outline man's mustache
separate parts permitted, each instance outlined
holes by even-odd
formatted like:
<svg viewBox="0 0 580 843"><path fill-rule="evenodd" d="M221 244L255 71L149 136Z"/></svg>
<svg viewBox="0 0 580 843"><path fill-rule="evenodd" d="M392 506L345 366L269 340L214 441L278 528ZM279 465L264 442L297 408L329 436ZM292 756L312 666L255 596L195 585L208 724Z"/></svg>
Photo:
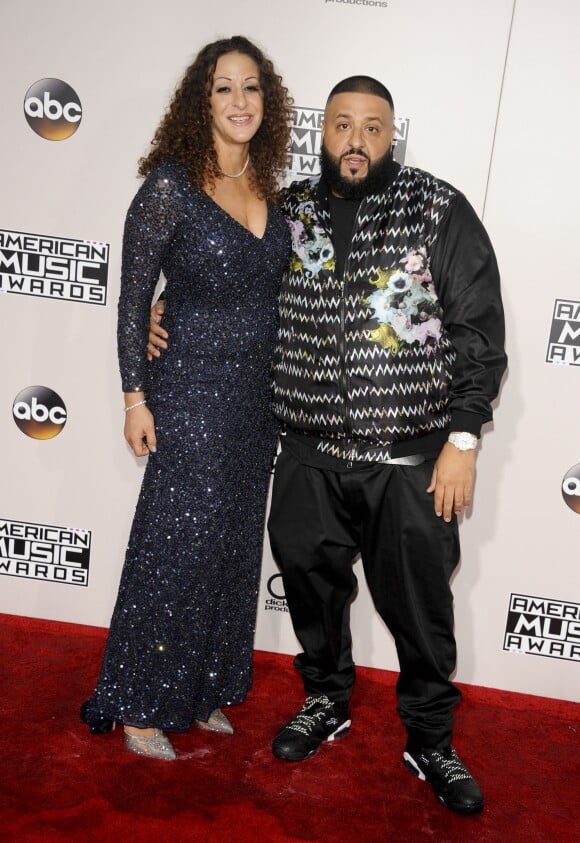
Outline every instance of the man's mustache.
<svg viewBox="0 0 580 843"><path fill-rule="evenodd" d="M370 158L368 154L360 148L353 148L349 148L349 149L339 157L341 161L346 157L352 155L356 155L365 158L370 164Z"/></svg>

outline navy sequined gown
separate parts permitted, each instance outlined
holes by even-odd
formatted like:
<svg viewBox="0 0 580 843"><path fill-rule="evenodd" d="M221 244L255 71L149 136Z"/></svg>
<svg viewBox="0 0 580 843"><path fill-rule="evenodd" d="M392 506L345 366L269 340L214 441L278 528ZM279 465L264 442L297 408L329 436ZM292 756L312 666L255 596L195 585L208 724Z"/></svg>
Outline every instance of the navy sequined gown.
<svg viewBox="0 0 580 843"><path fill-rule="evenodd" d="M124 392L144 386L156 426L157 453L149 457L129 541L121 581L98 684L89 704L89 713L98 713L131 725L179 731L187 729L194 718L206 721L213 708L241 702L251 684L251 662L268 480L278 430L270 409L270 364L276 335L278 285L289 255L289 233L279 208L269 203L267 229L260 240L205 195L193 189L183 167L170 161L150 172L129 209L124 236L122 282L119 306L119 357ZM169 332L169 350L151 365L145 359L150 303L161 269L167 280L164 326Z"/></svg>

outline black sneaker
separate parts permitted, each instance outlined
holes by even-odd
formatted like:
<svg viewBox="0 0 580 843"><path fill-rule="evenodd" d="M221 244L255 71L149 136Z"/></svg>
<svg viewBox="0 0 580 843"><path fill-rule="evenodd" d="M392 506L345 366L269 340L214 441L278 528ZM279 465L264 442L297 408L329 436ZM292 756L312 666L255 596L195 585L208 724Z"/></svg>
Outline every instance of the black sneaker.
<svg viewBox="0 0 580 843"><path fill-rule="evenodd" d="M450 745L441 750L430 748L421 749L414 751L407 748L404 753L403 758L404 764L415 776L430 783L438 799L445 807L459 814L471 814L479 812L483 808L484 802L482 793L478 785L461 761L453 747Z"/></svg>
<svg viewBox="0 0 580 843"><path fill-rule="evenodd" d="M280 759L290 761L299 761L304 760L316 753L321 743L333 740L346 734L349 730L351 723L348 702L332 702L326 695L308 696L300 712L294 717L276 734L272 746L273 755Z"/></svg>

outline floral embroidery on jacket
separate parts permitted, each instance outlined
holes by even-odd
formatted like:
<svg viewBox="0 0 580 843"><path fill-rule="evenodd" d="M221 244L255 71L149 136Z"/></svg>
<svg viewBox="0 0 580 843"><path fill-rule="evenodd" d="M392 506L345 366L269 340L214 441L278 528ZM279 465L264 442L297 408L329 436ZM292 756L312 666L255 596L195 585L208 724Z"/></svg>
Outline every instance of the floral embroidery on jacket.
<svg viewBox="0 0 580 843"><path fill-rule="evenodd" d="M287 220L291 230L292 248L292 255L290 261L291 270L304 273L309 278L315 277L322 269L333 270L335 265L333 248L327 234L321 225L315 222L316 213L313 201L309 199L299 203L293 213L293 218Z"/></svg>
<svg viewBox="0 0 580 843"><path fill-rule="evenodd" d="M369 331L369 339L380 344L393 353L397 353L401 345L418 342L421 346L437 344L441 338L441 309L435 292L431 274L428 267L426 248L421 246L409 251L399 262L402 266L387 270L377 269L377 279L370 281L377 289L369 296L368 303L379 323L379 328Z"/></svg>

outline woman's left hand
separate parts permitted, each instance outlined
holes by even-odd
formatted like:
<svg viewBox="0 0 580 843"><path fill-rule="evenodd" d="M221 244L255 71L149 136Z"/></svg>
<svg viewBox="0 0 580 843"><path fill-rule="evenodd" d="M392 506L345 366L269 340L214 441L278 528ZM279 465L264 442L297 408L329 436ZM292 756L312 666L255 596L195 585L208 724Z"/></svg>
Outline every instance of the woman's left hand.
<svg viewBox="0 0 580 843"><path fill-rule="evenodd" d="M156 440L154 418L150 410L144 404L130 410L125 413L125 421L124 432L125 438L128 443L137 457L145 456L149 453L156 453Z"/></svg>

